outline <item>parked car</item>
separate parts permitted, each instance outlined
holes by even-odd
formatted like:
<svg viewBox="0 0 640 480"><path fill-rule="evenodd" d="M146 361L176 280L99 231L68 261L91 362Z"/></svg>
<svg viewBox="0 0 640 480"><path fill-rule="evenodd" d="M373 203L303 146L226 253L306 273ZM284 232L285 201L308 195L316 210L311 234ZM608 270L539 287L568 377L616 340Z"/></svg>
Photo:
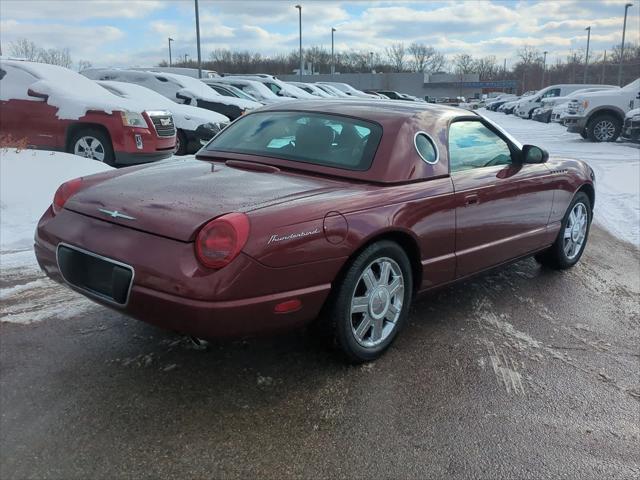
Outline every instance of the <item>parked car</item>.
<svg viewBox="0 0 640 480"><path fill-rule="evenodd" d="M153 110L142 108L140 104L114 95L97 84L73 71L62 67L26 61L0 60L0 132L20 139L25 138L29 146L34 148L64 151L114 165L128 165L155 161L169 157L175 152L176 133L171 113L153 106Z"/></svg>
<svg viewBox="0 0 640 480"><path fill-rule="evenodd" d="M615 141L621 133L626 113L640 105L640 78L618 90L608 90L581 94L569 102L564 120L569 132L578 133L584 138L597 142L608 142Z"/></svg>
<svg viewBox="0 0 640 480"><path fill-rule="evenodd" d="M348 95L340 90L331 85L318 83L313 84L315 85L322 90L330 94L339 98L349 98L349 99L353 98L352 96Z"/></svg>
<svg viewBox="0 0 640 480"><path fill-rule="evenodd" d="M258 100L247 93L236 87L232 85L223 83L208 79L203 79L202 81L211 88L221 95L243 99L258 103L263 103Z"/></svg>
<svg viewBox="0 0 640 480"><path fill-rule="evenodd" d="M506 102L497 109L497 111L504 113L508 115L512 114L517 105L518 100L519 101L520 97L519 97L514 100L513 100Z"/></svg>
<svg viewBox="0 0 640 480"><path fill-rule="evenodd" d="M221 130L229 124L229 119L219 113L200 108L173 102L164 96L144 87L131 83L111 81L97 81L98 84L112 93L126 99L154 109L161 109L171 112L176 130L176 154L183 155L196 152Z"/></svg>
<svg viewBox="0 0 640 480"><path fill-rule="evenodd" d="M218 84L230 85L250 95L260 102L266 105L280 102L293 100L293 97L285 97L276 95L273 91L264 84L262 82L234 76L226 76L213 80ZM205 79L204 82L208 84L210 81Z"/></svg>
<svg viewBox="0 0 640 480"><path fill-rule="evenodd" d="M92 68L80 72L89 78L96 80L111 80L132 83L143 86L163 95L174 102L202 108L222 114L232 120L237 118L246 112L261 106L259 103L238 98L220 95L200 80L192 77L170 73L120 69Z"/></svg>
<svg viewBox="0 0 640 480"><path fill-rule="evenodd" d="M63 183L37 227L34 247L40 266L49 275L99 303L110 306L136 318L198 337L237 336L295 328L320 319L350 361L361 362L377 359L393 341L406 321L413 296L530 254L549 267L565 269L578 263L587 242L594 200L593 171L581 160L549 159L546 151L531 145L522 145L487 119L470 112L441 106L396 103L393 109L380 108L379 102L367 99L349 101L324 99L268 106L235 120L192 159L137 170L108 172Z"/></svg>
<svg viewBox="0 0 640 480"><path fill-rule="evenodd" d="M301 99L313 99L315 96L293 85L291 85L276 78L271 76L253 75L234 75L224 78L230 78L234 79L239 78L243 78L253 80L261 83L270 89L276 96L288 98Z"/></svg>
<svg viewBox="0 0 640 480"><path fill-rule="evenodd" d="M352 97L371 98L378 98L377 96L363 92L363 91L356 89L350 85L346 83L340 82L316 82L323 85L328 85L333 87L341 91L347 95Z"/></svg>
<svg viewBox="0 0 640 480"><path fill-rule="evenodd" d="M368 92L369 93L373 93L371 92L379 93L384 95L390 99L399 100L404 100L406 101L411 99L405 97L400 93L396 91L386 90L374 90L376 91Z"/></svg>
<svg viewBox="0 0 640 480"><path fill-rule="evenodd" d="M640 108L636 108L631 110L626 114L621 136L626 139L638 142L640 139Z"/></svg>
<svg viewBox="0 0 640 480"><path fill-rule="evenodd" d="M206 79L207 78L216 78L220 76L216 71L204 69L201 70L201 75L199 78L199 72L197 68L181 67L135 67L130 69L134 70L149 71L163 73L171 73L188 76L194 78Z"/></svg>
<svg viewBox="0 0 640 480"><path fill-rule="evenodd" d="M570 100L583 93L606 90L617 90L621 87L610 85L600 85L595 87L589 87L576 90L567 95L558 97L548 97L542 99L540 107L537 108L532 115L532 119L548 123L552 121L560 122L560 118L565 110ZM559 106L562 105L562 107L556 109L555 107ZM555 119L554 116L554 109L555 111Z"/></svg>
<svg viewBox="0 0 640 480"><path fill-rule="evenodd" d="M297 82L290 81L289 84L301 89L314 96L324 98L335 98L335 95L329 93L323 90L314 84L313 83Z"/></svg>
<svg viewBox="0 0 640 480"><path fill-rule="evenodd" d="M485 108L491 111L497 111L498 108L506 102L515 100L517 97L512 94L504 94L499 96L492 99L486 103Z"/></svg>
<svg viewBox="0 0 640 480"><path fill-rule="evenodd" d="M522 118L531 118L533 111L537 108L541 107L543 99L558 97L564 97L577 90L583 89L587 87L598 87L598 85L572 84L559 84L547 87L537 92L536 94L523 98L519 100L514 110L514 114Z"/></svg>

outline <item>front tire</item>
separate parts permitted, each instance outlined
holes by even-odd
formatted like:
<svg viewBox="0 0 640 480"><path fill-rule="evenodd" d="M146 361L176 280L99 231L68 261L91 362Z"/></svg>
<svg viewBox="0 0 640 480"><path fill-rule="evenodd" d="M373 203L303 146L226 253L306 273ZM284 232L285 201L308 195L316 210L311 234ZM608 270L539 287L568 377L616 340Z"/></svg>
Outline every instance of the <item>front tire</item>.
<svg viewBox="0 0 640 480"><path fill-rule="evenodd" d="M113 165L115 160L113 149L109 136L101 130L93 128L84 128L74 133L70 140L68 152L73 154L103 162L109 165Z"/></svg>
<svg viewBox="0 0 640 480"><path fill-rule="evenodd" d="M372 244L360 253L351 263L333 295L328 312L336 342L346 357L353 363L362 363L378 359L394 340L406 321L413 290L412 272L410 262L404 250L396 243L385 240Z"/></svg>
<svg viewBox="0 0 640 480"><path fill-rule="evenodd" d="M586 129L587 137L594 142L613 142L619 137L622 127L622 122L617 118L608 114L604 114L600 115L597 115L588 122Z"/></svg>
<svg viewBox="0 0 640 480"><path fill-rule="evenodd" d="M186 155L187 153L187 140L186 136L182 130L177 130L176 137L176 150L175 154L178 155Z"/></svg>
<svg viewBox="0 0 640 480"><path fill-rule="evenodd" d="M583 192L578 192L571 203L562 221L560 230L554 244L548 249L542 252L538 253L535 257L538 262L551 268L558 269L567 269L573 267L580 259L586 246L592 218L592 210L591 203L588 196Z"/></svg>

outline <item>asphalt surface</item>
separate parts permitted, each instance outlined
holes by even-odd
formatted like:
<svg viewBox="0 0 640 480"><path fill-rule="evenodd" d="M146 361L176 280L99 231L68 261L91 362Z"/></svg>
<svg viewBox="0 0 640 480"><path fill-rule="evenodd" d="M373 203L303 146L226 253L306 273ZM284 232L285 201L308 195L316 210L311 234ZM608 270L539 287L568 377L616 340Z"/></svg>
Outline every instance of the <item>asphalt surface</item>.
<svg viewBox="0 0 640 480"><path fill-rule="evenodd" d="M581 263L567 273L541 269L532 258L431 294L413 304L409 325L385 356L374 363L358 367L345 365L338 356L308 335L294 333L281 337L212 343L204 350L176 335L153 328L93 304L71 318L52 317L30 325L0 324L0 478L322 478L526 478L627 479L640 477L640 252L595 228ZM53 303L59 286L46 293ZM35 305L24 300L27 314Z"/></svg>

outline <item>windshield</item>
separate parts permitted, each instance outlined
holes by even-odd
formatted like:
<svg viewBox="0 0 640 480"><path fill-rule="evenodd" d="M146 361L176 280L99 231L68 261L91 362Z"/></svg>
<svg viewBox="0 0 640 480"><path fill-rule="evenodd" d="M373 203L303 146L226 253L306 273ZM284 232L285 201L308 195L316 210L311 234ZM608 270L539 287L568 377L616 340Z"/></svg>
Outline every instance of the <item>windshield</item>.
<svg viewBox="0 0 640 480"><path fill-rule="evenodd" d="M363 171L369 169L382 134L382 127L375 123L363 120L333 115L302 112L260 112L247 115L232 124L210 142L206 149L210 151L219 151L255 155L282 159L349 170Z"/></svg>

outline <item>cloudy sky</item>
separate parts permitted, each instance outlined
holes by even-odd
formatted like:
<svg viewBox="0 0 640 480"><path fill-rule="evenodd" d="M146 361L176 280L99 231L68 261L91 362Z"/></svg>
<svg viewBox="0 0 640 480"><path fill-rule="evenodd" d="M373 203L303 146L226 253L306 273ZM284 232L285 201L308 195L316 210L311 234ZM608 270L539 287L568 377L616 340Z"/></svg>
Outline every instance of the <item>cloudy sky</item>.
<svg viewBox="0 0 640 480"><path fill-rule="evenodd" d="M525 43L550 52L550 60L586 45L586 26L592 26L591 48L600 52L620 42L625 0L488 1L296 1L278 0L240 1L200 0L201 38L204 59L214 47L258 51L266 55L290 51L298 46L298 11L293 7L299 3L303 5L303 45L323 45L330 49L330 28L336 27L336 50L352 49L382 52L390 43L419 41L433 46L449 55L466 52L476 55L494 55L500 60L507 58L509 63L515 61L515 51ZM68 47L74 60L87 59L97 66L125 66L154 64L167 58L167 37L172 36L174 55L187 53L194 59L196 55L193 0L0 0L0 39L4 53L8 51L9 43L19 38L28 38L43 47ZM628 11L627 40L640 42L640 0L631 0L636 4Z"/></svg>

